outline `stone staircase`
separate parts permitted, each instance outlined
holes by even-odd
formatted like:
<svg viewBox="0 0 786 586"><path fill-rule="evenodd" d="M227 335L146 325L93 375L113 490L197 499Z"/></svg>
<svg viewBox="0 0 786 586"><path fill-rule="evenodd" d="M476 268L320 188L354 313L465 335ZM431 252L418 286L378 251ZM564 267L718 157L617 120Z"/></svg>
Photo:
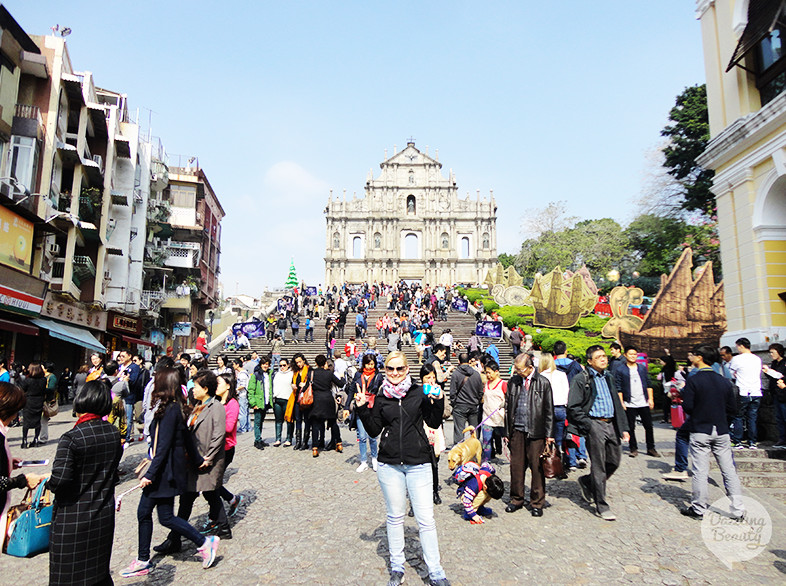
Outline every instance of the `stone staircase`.
<svg viewBox="0 0 786 586"><path fill-rule="evenodd" d="M324 320L320 319L314 332L314 342L302 342L305 335L304 320L301 320L301 328L299 334L300 343L294 343L291 338L291 330L287 331L285 348L281 356L291 359L292 355L301 351L310 363L314 364L314 358L319 354L326 354ZM448 311L446 321L436 321L432 327L432 331L437 341L445 329L450 329L455 341L465 345L475 327L475 318L471 314ZM237 357L242 357L255 349L261 356L271 353L271 345L263 338L250 339L251 349L242 351L222 351L212 354L209 363L211 369L216 367L218 354L224 355L228 360ZM500 355L500 372L505 379L510 374L513 359L510 344L501 340L492 340L498 348ZM376 321L386 313L393 315L394 311L378 307L369 311L367 321L368 326L367 339L378 335L375 327ZM347 324L344 330L344 336L336 339L336 348L343 348L350 336L354 335L354 327L355 313L349 312L347 319ZM417 378L417 354L414 346L403 345L402 351L406 354L415 378ZM387 340L377 339L377 349L383 356L387 354ZM458 365L458 360L455 354L450 359L454 365Z"/></svg>
<svg viewBox="0 0 786 586"><path fill-rule="evenodd" d="M775 450L770 447L760 444L760 450L733 450L734 458L741 484L749 488L762 489L774 489L786 494L786 450ZM661 450L661 454L665 459L673 461L674 450ZM714 457L711 461L711 470L718 470Z"/></svg>

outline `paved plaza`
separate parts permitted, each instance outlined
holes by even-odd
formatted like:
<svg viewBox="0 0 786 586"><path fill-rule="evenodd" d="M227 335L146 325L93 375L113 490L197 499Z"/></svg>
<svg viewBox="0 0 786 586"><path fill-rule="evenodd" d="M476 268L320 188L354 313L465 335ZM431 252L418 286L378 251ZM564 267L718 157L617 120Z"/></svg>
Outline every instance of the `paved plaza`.
<svg viewBox="0 0 786 586"><path fill-rule="evenodd" d="M653 584L783 583L786 577L786 507L778 490L744 489L746 496L756 498L767 510L773 522L772 540L760 555L729 570L707 549L701 537L701 523L678 514L689 498L690 483L661 483L660 474L669 468L671 456L628 458L625 452L620 470L609 483L610 503L619 520L604 522L581 500L574 471L567 480L548 480L548 506L542 519L534 518L524 509L512 514L505 513L503 502L492 503L496 515L483 525L473 525L461 519L454 487L443 484L448 475L446 456L440 463L443 504L435 507L443 566L452 584L606 584L623 582ZM117 574L135 557L137 536L136 507L139 497L138 491L125 498L117 517L112 564L113 576L117 584L192 584L208 582L219 585L258 584L385 584L388 576L384 505L374 472L355 473L358 451L354 433L342 428L345 453L330 452L313 459L311 452L269 447L262 452L252 447L253 433L239 436L237 455L227 474L227 487L246 499L232 520L234 539L221 542L215 567L203 571L192 544L173 557L156 557L157 569L147 578L123 579ZM38 576L43 584L48 573L48 555L42 554L28 560L2 556L2 584L31 583L30 576ZM49 445L24 451L19 449L21 428L12 429L10 443L14 456L54 458L57 437L74 424L69 409L52 420ZM427 573L421 558L415 520L406 518L407 559L406 579L409 584L421 584ZM121 464L122 475L118 493L134 486L133 468L144 452L142 444L130 445ZM656 435L658 449L673 454L673 431L660 425ZM710 502L722 496L719 473L713 469ZM192 523L201 523L207 516L206 502L198 500ZM165 532L156 521L153 545L163 540ZM497 470L507 485L510 468L504 463ZM266 421L264 437L271 442L272 421ZM14 502L21 498L22 491L13 491Z"/></svg>

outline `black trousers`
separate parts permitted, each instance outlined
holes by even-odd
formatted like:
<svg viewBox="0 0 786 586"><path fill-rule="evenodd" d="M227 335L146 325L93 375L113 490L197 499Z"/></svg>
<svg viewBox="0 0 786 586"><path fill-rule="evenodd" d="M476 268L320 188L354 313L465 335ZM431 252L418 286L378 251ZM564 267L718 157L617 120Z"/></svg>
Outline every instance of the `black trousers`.
<svg viewBox="0 0 786 586"><path fill-rule="evenodd" d="M636 424L635 426L637 414L640 417L645 430L645 434L647 450L655 450L655 445L652 418L649 406L637 408L629 407L625 410L628 422L630 438L629 447L631 451L638 451L638 446L635 432Z"/></svg>
<svg viewBox="0 0 786 586"><path fill-rule="evenodd" d="M606 483L619 466L621 458L621 443L612 421L604 421L591 419L590 432L586 438L588 454L591 462L590 473L590 482L598 512L610 510L606 498Z"/></svg>

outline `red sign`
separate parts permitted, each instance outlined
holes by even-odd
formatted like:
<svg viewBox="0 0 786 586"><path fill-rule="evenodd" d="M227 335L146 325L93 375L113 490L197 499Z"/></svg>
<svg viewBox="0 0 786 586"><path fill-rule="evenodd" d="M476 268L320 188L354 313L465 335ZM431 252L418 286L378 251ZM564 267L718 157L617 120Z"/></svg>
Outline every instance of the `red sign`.
<svg viewBox="0 0 786 586"><path fill-rule="evenodd" d="M113 311L109 311L107 329L114 331L139 335L142 330L142 324L139 318L124 315Z"/></svg>

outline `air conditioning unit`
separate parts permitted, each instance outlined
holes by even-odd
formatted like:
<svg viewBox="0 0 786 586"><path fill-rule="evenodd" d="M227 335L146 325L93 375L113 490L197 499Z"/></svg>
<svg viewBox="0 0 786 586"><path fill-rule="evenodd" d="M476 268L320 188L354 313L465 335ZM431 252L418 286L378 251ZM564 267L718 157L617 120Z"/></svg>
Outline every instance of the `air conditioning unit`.
<svg viewBox="0 0 786 586"><path fill-rule="evenodd" d="M97 163L99 167L103 168L103 159L101 155L96 154L92 156L92 160L96 163Z"/></svg>
<svg viewBox="0 0 786 586"><path fill-rule="evenodd" d="M105 271L104 274L104 279L107 280L111 280L111 275L110 271Z"/></svg>
<svg viewBox="0 0 786 586"><path fill-rule="evenodd" d="M56 243L52 243L47 245L47 252L51 254L52 255L56 256L60 254L60 245Z"/></svg>

